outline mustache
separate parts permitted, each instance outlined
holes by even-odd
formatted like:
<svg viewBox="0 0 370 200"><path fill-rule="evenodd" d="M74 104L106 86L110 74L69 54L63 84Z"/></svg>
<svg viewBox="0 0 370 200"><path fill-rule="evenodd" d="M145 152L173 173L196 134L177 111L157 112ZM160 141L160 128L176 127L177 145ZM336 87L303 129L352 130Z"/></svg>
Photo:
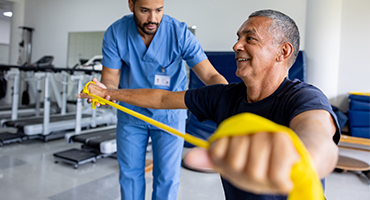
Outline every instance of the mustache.
<svg viewBox="0 0 370 200"><path fill-rule="evenodd" d="M143 26L152 25L157 25L158 27L159 23L155 22L147 22L149 23L144 23Z"/></svg>

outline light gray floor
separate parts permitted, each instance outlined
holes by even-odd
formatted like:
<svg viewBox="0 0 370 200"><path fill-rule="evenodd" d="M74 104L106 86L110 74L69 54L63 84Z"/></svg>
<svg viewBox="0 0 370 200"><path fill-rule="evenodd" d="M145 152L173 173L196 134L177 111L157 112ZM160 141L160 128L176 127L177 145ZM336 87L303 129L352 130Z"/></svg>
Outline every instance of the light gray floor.
<svg viewBox="0 0 370 200"><path fill-rule="evenodd" d="M112 158L99 159L96 163L89 163L82 165L76 170L70 165L62 163L55 164L53 154L54 153L73 148L80 148L80 144L67 144L61 139L45 143L41 141L35 140L26 141L20 144L11 144L0 147L0 199L5 200L100 200L119 200L118 169L118 164L116 160ZM178 200L224 200L223 192L220 180L218 174L212 173L200 173L187 170L182 167L181 176L181 182L179 187ZM328 200L370 200L370 186L365 183L354 173L336 173L334 172L327 177L326 182L326 190L325 194ZM341 149L340 154L354 157L370 163L370 152ZM146 194L146 199L150 200L152 179L151 172L146 174L147 187ZM151 158L150 152L147 158Z"/></svg>

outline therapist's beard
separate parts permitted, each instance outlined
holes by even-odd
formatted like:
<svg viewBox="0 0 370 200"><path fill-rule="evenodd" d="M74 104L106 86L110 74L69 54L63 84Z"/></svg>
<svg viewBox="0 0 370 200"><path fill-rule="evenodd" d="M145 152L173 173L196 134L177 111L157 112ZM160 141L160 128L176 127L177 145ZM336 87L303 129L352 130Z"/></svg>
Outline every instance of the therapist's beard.
<svg viewBox="0 0 370 200"><path fill-rule="evenodd" d="M134 12L134 19L137 26L138 27L139 27L141 31L148 35L154 35L158 29L159 25L159 23L151 22L145 23L141 25L138 19L135 14ZM154 31L150 32L145 29L146 26L152 24L156 25L156 29Z"/></svg>

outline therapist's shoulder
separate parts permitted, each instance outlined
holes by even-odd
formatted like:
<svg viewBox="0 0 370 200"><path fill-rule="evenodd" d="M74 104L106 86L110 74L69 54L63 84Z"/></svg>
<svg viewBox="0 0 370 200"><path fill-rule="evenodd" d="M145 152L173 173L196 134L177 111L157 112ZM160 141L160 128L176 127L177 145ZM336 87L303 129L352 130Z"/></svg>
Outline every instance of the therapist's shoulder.
<svg viewBox="0 0 370 200"><path fill-rule="evenodd" d="M134 19L132 14L130 15L126 15L112 23L107 29L104 34L104 37L105 39L114 38L118 35L122 37L127 34L127 30L129 30L129 27L131 23L134 23Z"/></svg>
<svg viewBox="0 0 370 200"><path fill-rule="evenodd" d="M126 15L112 23L109 27L110 28L115 28L125 26L132 22L133 21L134 21L133 15L131 14L127 15Z"/></svg>
<svg viewBox="0 0 370 200"><path fill-rule="evenodd" d="M178 20L170 16L164 14L162 19L162 23L166 26L168 27L166 28L170 28L176 31L183 31L187 29L187 24L185 22L181 22Z"/></svg>

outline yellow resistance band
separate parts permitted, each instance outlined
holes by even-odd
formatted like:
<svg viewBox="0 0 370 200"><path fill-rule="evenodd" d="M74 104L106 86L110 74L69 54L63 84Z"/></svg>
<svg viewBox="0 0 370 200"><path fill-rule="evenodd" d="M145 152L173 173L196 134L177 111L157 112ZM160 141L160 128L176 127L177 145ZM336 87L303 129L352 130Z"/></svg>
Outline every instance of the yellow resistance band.
<svg viewBox="0 0 370 200"><path fill-rule="evenodd" d="M321 183L312 163L311 157L310 156L304 145L296 134L289 128L275 123L267 119L251 113L244 113L233 116L223 121L219 126L214 134L206 141L188 134L186 133L182 133L175 129L141 114L114 103L95 95L89 93L87 86L91 83L96 84L93 82L88 82L83 89L83 92L94 98L92 104L94 110L95 108L95 104L99 103L103 105L108 104L126 113L173 134L182 137L186 141L194 145L205 149L209 148L210 143L222 137L229 136L233 136L251 134L259 132L268 132L272 133L279 132L285 132L291 139L296 149L300 156L300 160L292 167L291 177L294 187L288 196L288 200L324 200L323 190ZM248 123L248 127L244 125Z"/></svg>

